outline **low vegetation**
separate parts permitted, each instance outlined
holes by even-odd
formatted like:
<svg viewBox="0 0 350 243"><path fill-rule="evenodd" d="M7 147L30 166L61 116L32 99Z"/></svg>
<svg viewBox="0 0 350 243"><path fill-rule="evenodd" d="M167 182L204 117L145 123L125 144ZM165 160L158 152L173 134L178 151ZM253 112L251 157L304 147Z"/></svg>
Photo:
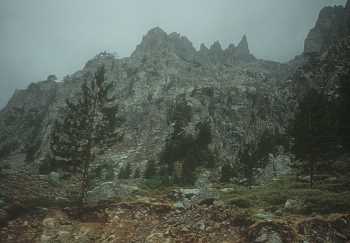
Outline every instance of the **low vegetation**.
<svg viewBox="0 0 350 243"><path fill-rule="evenodd" d="M294 208L293 213L304 214L308 215L313 214L344 213L350 211L350 195L349 191L344 190L336 192L332 190L335 183L330 183L326 182L318 183L313 188L309 188L308 182L299 181L292 177L283 177L264 185L249 188L243 186L231 185L232 190L221 194L222 199L226 202L241 208L262 209L276 213L288 213L288 210L285 210L285 205L288 200L294 200L301 203L298 207ZM343 185L343 189L348 182L340 180L339 185Z"/></svg>

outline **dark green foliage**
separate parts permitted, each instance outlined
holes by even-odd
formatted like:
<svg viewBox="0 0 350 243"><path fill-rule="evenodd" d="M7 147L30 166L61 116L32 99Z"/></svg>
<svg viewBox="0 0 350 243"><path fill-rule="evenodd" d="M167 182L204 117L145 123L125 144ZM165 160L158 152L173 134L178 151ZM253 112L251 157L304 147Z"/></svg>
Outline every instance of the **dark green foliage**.
<svg viewBox="0 0 350 243"><path fill-rule="evenodd" d="M48 157L49 158L45 158L45 160L40 163L39 168L39 173L42 174L48 174L53 171L56 171L62 168L62 166L61 161L54 160Z"/></svg>
<svg viewBox="0 0 350 243"><path fill-rule="evenodd" d="M51 164L60 164L63 169L73 167L73 172L79 172L81 176L81 194L78 202L83 205L89 185L90 164L95 158L97 149L105 144L113 134L111 134L114 130L116 107L110 105L115 99L114 97L110 98L109 94L115 83L107 83L105 79L105 69L102 65L96 72L91 81L91 75L87 75L81 89L81 93L77 100L67 100L65 109L61 120L56 121L52 131L51 140L51 149L53 156Z"/></svg>
<svg viewBox="0 0 350 243"><path fill-rule="evenodd" d="M149 160L146 165L146 168L144 174L144 178L149 179L157 175L157 169L156 164L154 160Z"/></svg>
<svg viewBox="0 0 350 243"><path fill-rule="evenodd" d="M350 206L350 195L348 191L348 187L342 191L336 192L321 188L331 186L326 182L318 182L313 189L308 189L306 183L295 180L295 177L282 177L277 181L272 181L256 188L248 188L240 186L235 186L231 192L225 192L222 197L224 201L226 201L236 206L244 208L255 208L260 209L262 208L270 210L275 209L275 210L283 208L287 200L290 199L300 201L300 207L295 208L295 213L307 214L320 213L342 213L340 212L348 213Z"/></svg>
<svg viewBox="0 0 350 243"><path fill-rule="evenodd" d="M147 179L145 180L143 185L141 186L145 187L145 189L151 190L153 191L161 188L168 185L165 183L164 182L160 177L159 177L154 177L150 179Z"/></svg>
<svg viewBox="0 0 350 243"><path fill-rule="evenodd" d="M220 181L224 183L230 182L231 179L235 176L236 176L237 171L233 168L233 166L229 164L225 164L221 169L221 174Z"/></svg>
<svg viewBox="0 0 350 243"><path fill-rule="evenodd" d="M337 141L336 136L337 132L337 128L334 122L336 119L336 115L334 111L334 107L330 101L328 101L327 97L321 93L315 90L310 90L300 103L298 112L297 112L294 124L294 129L292 134L295 140L294 142L293 151L298 159L309 159L311 150L319 155L324 154L337 146Z"/></svg>
<svg viewBox="0 0 350 243"><path fill-rule="evenodd" d="M113 163L112 163L108 161L102 161L98 163L98 166L90 171L90 178L93 179L100 180L109 181L113 180L115 176L114 172L114 168Z"/></svg>
<svg viewBox="0 0 350 243"><path fill-rule="evenodd" d="M256 148L255 155L256 159L260 162L259 165L262 169L265 167L268 161L268 155L271 154L276 154L278 151L278 147L282 147L286 151L288 151L290 146L289 143L289 137L286 135L279 134L278 132L274 132L266 129L260 138Z"/></svg>
<svg viewBox="0 0 350 243"><path fill-rule="evenodd" d="M242 197L243 198L238 197L237 198L233 198L235 199L230 200L230 204L231 204L237 207L242 208L248 208L252 207L252 205L250 201Z"/></svg>
<svg viewBox="0 0 350 243"><path fill-rule="evenodd" d="M139 168L136 168L134 172L134 174L133 178L136 179L140 178L141 177L141 173Z"/></svg>
<svg viewBox="0 0 350 243"><path fill-rule="evenodd" d="M310 177L310 186L313 186L313 177L315 173L322 172L328 173L332 171L332 163L321 163L318 161L326 161L339 154L340 142L338 134L338 121L337 106L335 102L331 100L321 91L318 91L311 89L304 97L300 103L298 112L296 114L293 128L291 131L291 135L294 139L294 146L292 147L292 151L301 162L293 164L293 167L302 173L307 173Z"/></svg>
<svg viewBox="0 0 350 243"><path fill-rule="evenodd" d="M109 93L114 86L114 83L105 83L104 75L105 71L103 66L96 71L93 81L89 81L89 75L86 79L81 88L81 94L78 100L67 100L62 119L55 122L52 133L51 147L54 157L53 159L61 162L63 169L71 167L76 171L79 166L91 156L90 152L93 146L108 144L114 138L113 133L115 124L117 119L115 115L118 109L116 105L110 106L109 104L115 99L108 97Z"/></svg>
<svg viewBox="0 0 350 243"><path fill-rule="evenodd" d="M26 156L25 161L28 162L32 162L34 161L36 152L39 150L41 143L41 141L36 141L35 143L29 146L27 146L26 151Z"/></svg>
<svg viewBox="0 0 350 243"><path fill-rule="evenodd" d="M253 183L255 169L260 168L264 168L268 162L268 158L269 154L275 154L278 152L277 149L280 146L284 147L288 149L289 145L288 142L288 138L284 135L269 130L265 130L264 132L258 140L257 144L251 143L244 145L241 149L238 154L238 158L240 163L240 170L243 175L248 179L248 183L251 184Z"/></svg>
<svg viewBox="0 0 350 243"><path fill-rule="evenodd" d="M197 144L200 146L206 146L212 142L212 139L210 122L206 121L205 122L201 122L198 124L197 124L196 128L198 132L197 139Z"/></svg>
<svg viewBox="0 0 350 243"><path fill-rule="evenodd" d="M31 140L25 147L26 157L26 161L28 162L32 162L35 160L35 156L37 152L40 148L42 142L40 134L42 127L42 122L44 119L44 112L39 113L41 112L34 110L33 110L27 115L26 119L27 127L30 128L31 132L30 134Z"/></svg>
<svg viewBox="0 0 350 243"><path fill-rule="evenodd" d="M126 166L121 168L119 173L118 176L119 179L129 179L131 176L132 172L130 163L128 163L125 165Z"/></svg>
<svg viewBox="0 0 350 243"><path fill-rule="evenodd" d="M239 153L238 157L240 162L242 174L247 178L249 184L253 184L254 174L254 169L258 167L259 158L257 156L256 151L253 144L247 144L243 149L239 151Z"/></svg>
<svg viewBox="0 0 350 243"><path fill-rule="evenodd" d="M167 172L165 178L172 178L173 183L182 184L193 184L196 179L195 173L198 166L214 167L215 157L208 147L212 140L210 121L205 121L197 124L196 127L197 135L186 134L185 128L191 120L192 116L191 107L186 102L185 98L179 98L174 107L169 114L168 117L169 124L173 124L174 131L168 138L164 148L160 156L161 165L167 169L162 172ZM179 169L182 174L176 174ZM181 168L177 168L180 166L181 164Z"/></svg>
<svg viewBox="0 0 350 243"><path fill-rule="evenodd" d="M350 111L349 113L350 107L350 73L348 73L340 77L339 93L340 95L338 103L338 107L339 127L339 135L341 143L345 152L350 152Z"/></svg>
<svg viewBox="0 0 350 243"><path fill-rule="evenodd" d="M9 142L5 144L3 144L0 148L0 158L4 158L10 155L11 153L12 152L16 150L19 144L17 141L12 141L10 142Z"/></svg>
<svg viewBox="0 0 350 243"><path fill-rule="evenodd" d="M192 110L190 105L188 105L186 99L183 97L179 97L174 105L169 111L168 118L168 122L169 124L174 123L174 131L173 135L176 136L180 135L183 131L183 130L191 120L192 116Z"/></svg>

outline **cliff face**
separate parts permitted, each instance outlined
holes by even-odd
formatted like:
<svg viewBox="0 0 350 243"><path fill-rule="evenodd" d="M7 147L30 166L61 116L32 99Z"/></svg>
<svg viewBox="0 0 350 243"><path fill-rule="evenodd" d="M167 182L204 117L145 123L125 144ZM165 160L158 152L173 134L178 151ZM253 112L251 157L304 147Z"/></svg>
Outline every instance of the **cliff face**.
<svg viewBox="0 0 350 243"><path fill-rule="evenodd" d="M349 2L347 2L346 7L339 6L331 7L327 7L321 10L318 19L314 28L309 33L305 42L304 53L307 54L313 54L311 53L321 54L325 51L337 40L341 39L345 37L349 34L349 30L350 12Z"/></svg>
<svg viewBox="0 0 350 243"><path fill-rule="evenodd" d="M30 85L27 90L17 91L8 104L0 113L0 153L2 166L6 165L13 169L29 168L35 172L44 164L51 153L49 146L52 126L65 104L65 99L75 97L83 80L96 71L101 64L105 65L107 81L116 81L114 93L120 108L118 115L120 121L115 129L119 140L98 158L96 163L109 163L116 175L121 166L127 163L132 164L132 168L143 170L148 160L158 160L174 127L174 121L170 118L179 103L189 108L189 114L182 114L189 118L184 129L188 135L196 137L198 132L196 127L203 122L209 123L212 140L207 149L215 156L217 164L214 171L219 169L223 163L236 163L238 151L250 143L257 144L266 131L275 134L284 134L297 104L298 98L309 87L321 87L320 80L328 80L330 92L334 89L339 72L346 72L349 61L348 51L349 17L349 3L346 8L336 7L323 9L314 29L310 33L305 42L305 54L314 53L324 54L315 61L306 60L283 64L256 59L250 52L246 35L237 46L232 44L224 50L218 41L208 48L202 44L198 52L188 39L176 33L168 34L158 27L149 31L129 58L118 59L107 53L101 53L87 63L83 69L65 78L62 83L49 80ZM303 63L294 75L290 73ZM287 77L293 77L293 81L287 81Z"/></svg>
<svg viewBox="0 0 350 243"><path fill-rule="evenodd" d="M296 89L295 93L300 97L308 90L311 88L318 89L324 89L332 99L336 99L338 94L339 78L349 73L349 52L350 22L350 5L348 1L345 7L338 6L325 8L321 11L315 27L310 32L305 42L305 47L304 56L309 57L302 67L294 74L295 85Z"/></svg>
<svg viewBox="0 0 350 243"><path fill-rule="evenodd" d="M285 79L289 74L287 65L259 60L250 54L247 38L244 36L238 46L230 45L225 51L217 41L208 49L203 44L199 51L195 50L189 40L176 33L168 34L159 28L154 28L147 33L130 58L118 59L107 53L102 53L88 62L82 70L68 77L62 82L46 81L31 85L28 89L16 92L7 106L0 114L1 127L0 133L2 137L0 147L5 149L3 160L11 166L23 167L23 163L12 162L20 157L10 157L21 153L27 158L29 167L36 168L42 164L50 153L49 145L52 124L60 113L65 99L74 97L85 77L94 72L102 64L106 66L106 78L117 83L114 91L120 108L119 116L121 121L116 129L121 141L104 154L112 164L122 164L128 162L142 169L146 161L152 159L157 160L167 138L172 131L173 125L169 120L169 113L179 100L191 108L190 120L185 130L195 137L197 124L205 121L210 123L213 141L209 149L217 154L219 164L223 161L234 161L240 146L257 138L266 130L283 132L289 116L289 108L285 100L289 96Z"/></svg>

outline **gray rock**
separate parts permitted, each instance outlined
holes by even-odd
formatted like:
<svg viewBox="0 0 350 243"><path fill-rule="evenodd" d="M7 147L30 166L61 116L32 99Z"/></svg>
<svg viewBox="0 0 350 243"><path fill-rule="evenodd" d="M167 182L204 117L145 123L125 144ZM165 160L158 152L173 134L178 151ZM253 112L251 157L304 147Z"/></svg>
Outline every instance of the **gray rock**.
<svg viewBox="0 0 350 243"><path fill-rule="evenodd" d="M281 237L278 233L266 228L262 228L260 232L259 231L259 236L256 238L254 242L257 243L283 243L283 241Z"/></svg>
<svg viewBox="0 0 350 243"><path fill-rule="evenodd" d="M270 213L266 212L261 212L259 213L258 213L254 215L255 217L256 218L260 220L267 221L272 221L272 220L274 217L274 215Z"/></svg>
<svg viewBox="0 0 350 243"><path fill-rule="evenodd" d="M300 212L303 208L304 204L302 201L294 199L288 199L285 204L284 206L284 210L290 212L296 213Z"/></svg>
<svg viewBox="0 0 350 243"><path fill-rule="evenodd" d="M184 203L180 201L181 202L176 202L174 205L175 208L180 209L184 209L185 207Z"/></svg>
<svg viewBox="0 0 350 243"><path fill-rule="evenodd" d="M113 182L105 182L92 189L92 190L87 192L87 202L90 203L98 203L99 201L103 201L112 199L116 197L118 195L114 184Z"/></svg>
<svg viewBox="0 0 350 243"><path fill-rule="evenodd" d="M5 220L7 220L9 215L8 215L7 211L6 211L2 209L0 209L0 223L3 223L7 221Z"/></svg>
<svg viewBox="0 0 350 243"><path fill-rule="evenodd" d="M60 174L56 172L52 172L48 175L48 179L51 185L58 186L60 183Z"/></svg>

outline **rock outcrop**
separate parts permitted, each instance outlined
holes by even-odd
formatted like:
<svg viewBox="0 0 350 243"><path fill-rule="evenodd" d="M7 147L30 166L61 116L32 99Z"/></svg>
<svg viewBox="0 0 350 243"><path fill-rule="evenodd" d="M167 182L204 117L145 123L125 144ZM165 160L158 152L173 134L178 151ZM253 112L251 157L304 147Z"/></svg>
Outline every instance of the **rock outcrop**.
<svg viewBox="0 0 350 243"><path fill-rule="evenodd" d="M307 37L305 41L304 54L316 54L320 55L325 51L333 44L338 40L346 37L349 33L349 23L350 19L349 10L349 4L348 2L345 8L341 6L329 7L322 9L319 15L318 19L314 28L310 32Z"/></svg>
<svg viewBox="0 0 350 243"><path fill-rule="evenodd" d="M288 114L288 108L283 101L288 95L280 96L280 92L288 92L284 80L288 75L289 66L255 59L250 53L245 35L238 46L231 45L224 51L219 42L215 42L209 49L202 45L199 51L195 50L189 40L176 33L168 34L159 28L154 28L147 33L130 58L118 59L107 53L100 54L88 62L83 69L59 82L50 80L30 85L27 90L17 91L0 115L0 135L2 136L0 148L12 148L5 157L13 153L24 154L28 161L35 161L35 168L40 167L50 153L49 145L52 125L65 105L65 99L74 97L83 81L89 78L99 65L104 65L107 71L106 79L118 83L114 92L120 107L119 117L123 122L116 127L122 139L116 146L124 149L112 149L105 154L113 158L116 154L132 152L138 156L130 156L137 167L142 166L147 159L157 159L167 137L172 130L168 115L177 100L181 100L191 107L190 121L186 130L194 135L196 125L204 121L210 121L212 135L214 139L210 149L218 152L219 160L234 160L240 145L259 137L264 130L269 129L283 132L288 115L283 118L275 114L282 112ZM120 163L112 159L111 163ZM10 166L16 164L11 161Z"/></svg>

